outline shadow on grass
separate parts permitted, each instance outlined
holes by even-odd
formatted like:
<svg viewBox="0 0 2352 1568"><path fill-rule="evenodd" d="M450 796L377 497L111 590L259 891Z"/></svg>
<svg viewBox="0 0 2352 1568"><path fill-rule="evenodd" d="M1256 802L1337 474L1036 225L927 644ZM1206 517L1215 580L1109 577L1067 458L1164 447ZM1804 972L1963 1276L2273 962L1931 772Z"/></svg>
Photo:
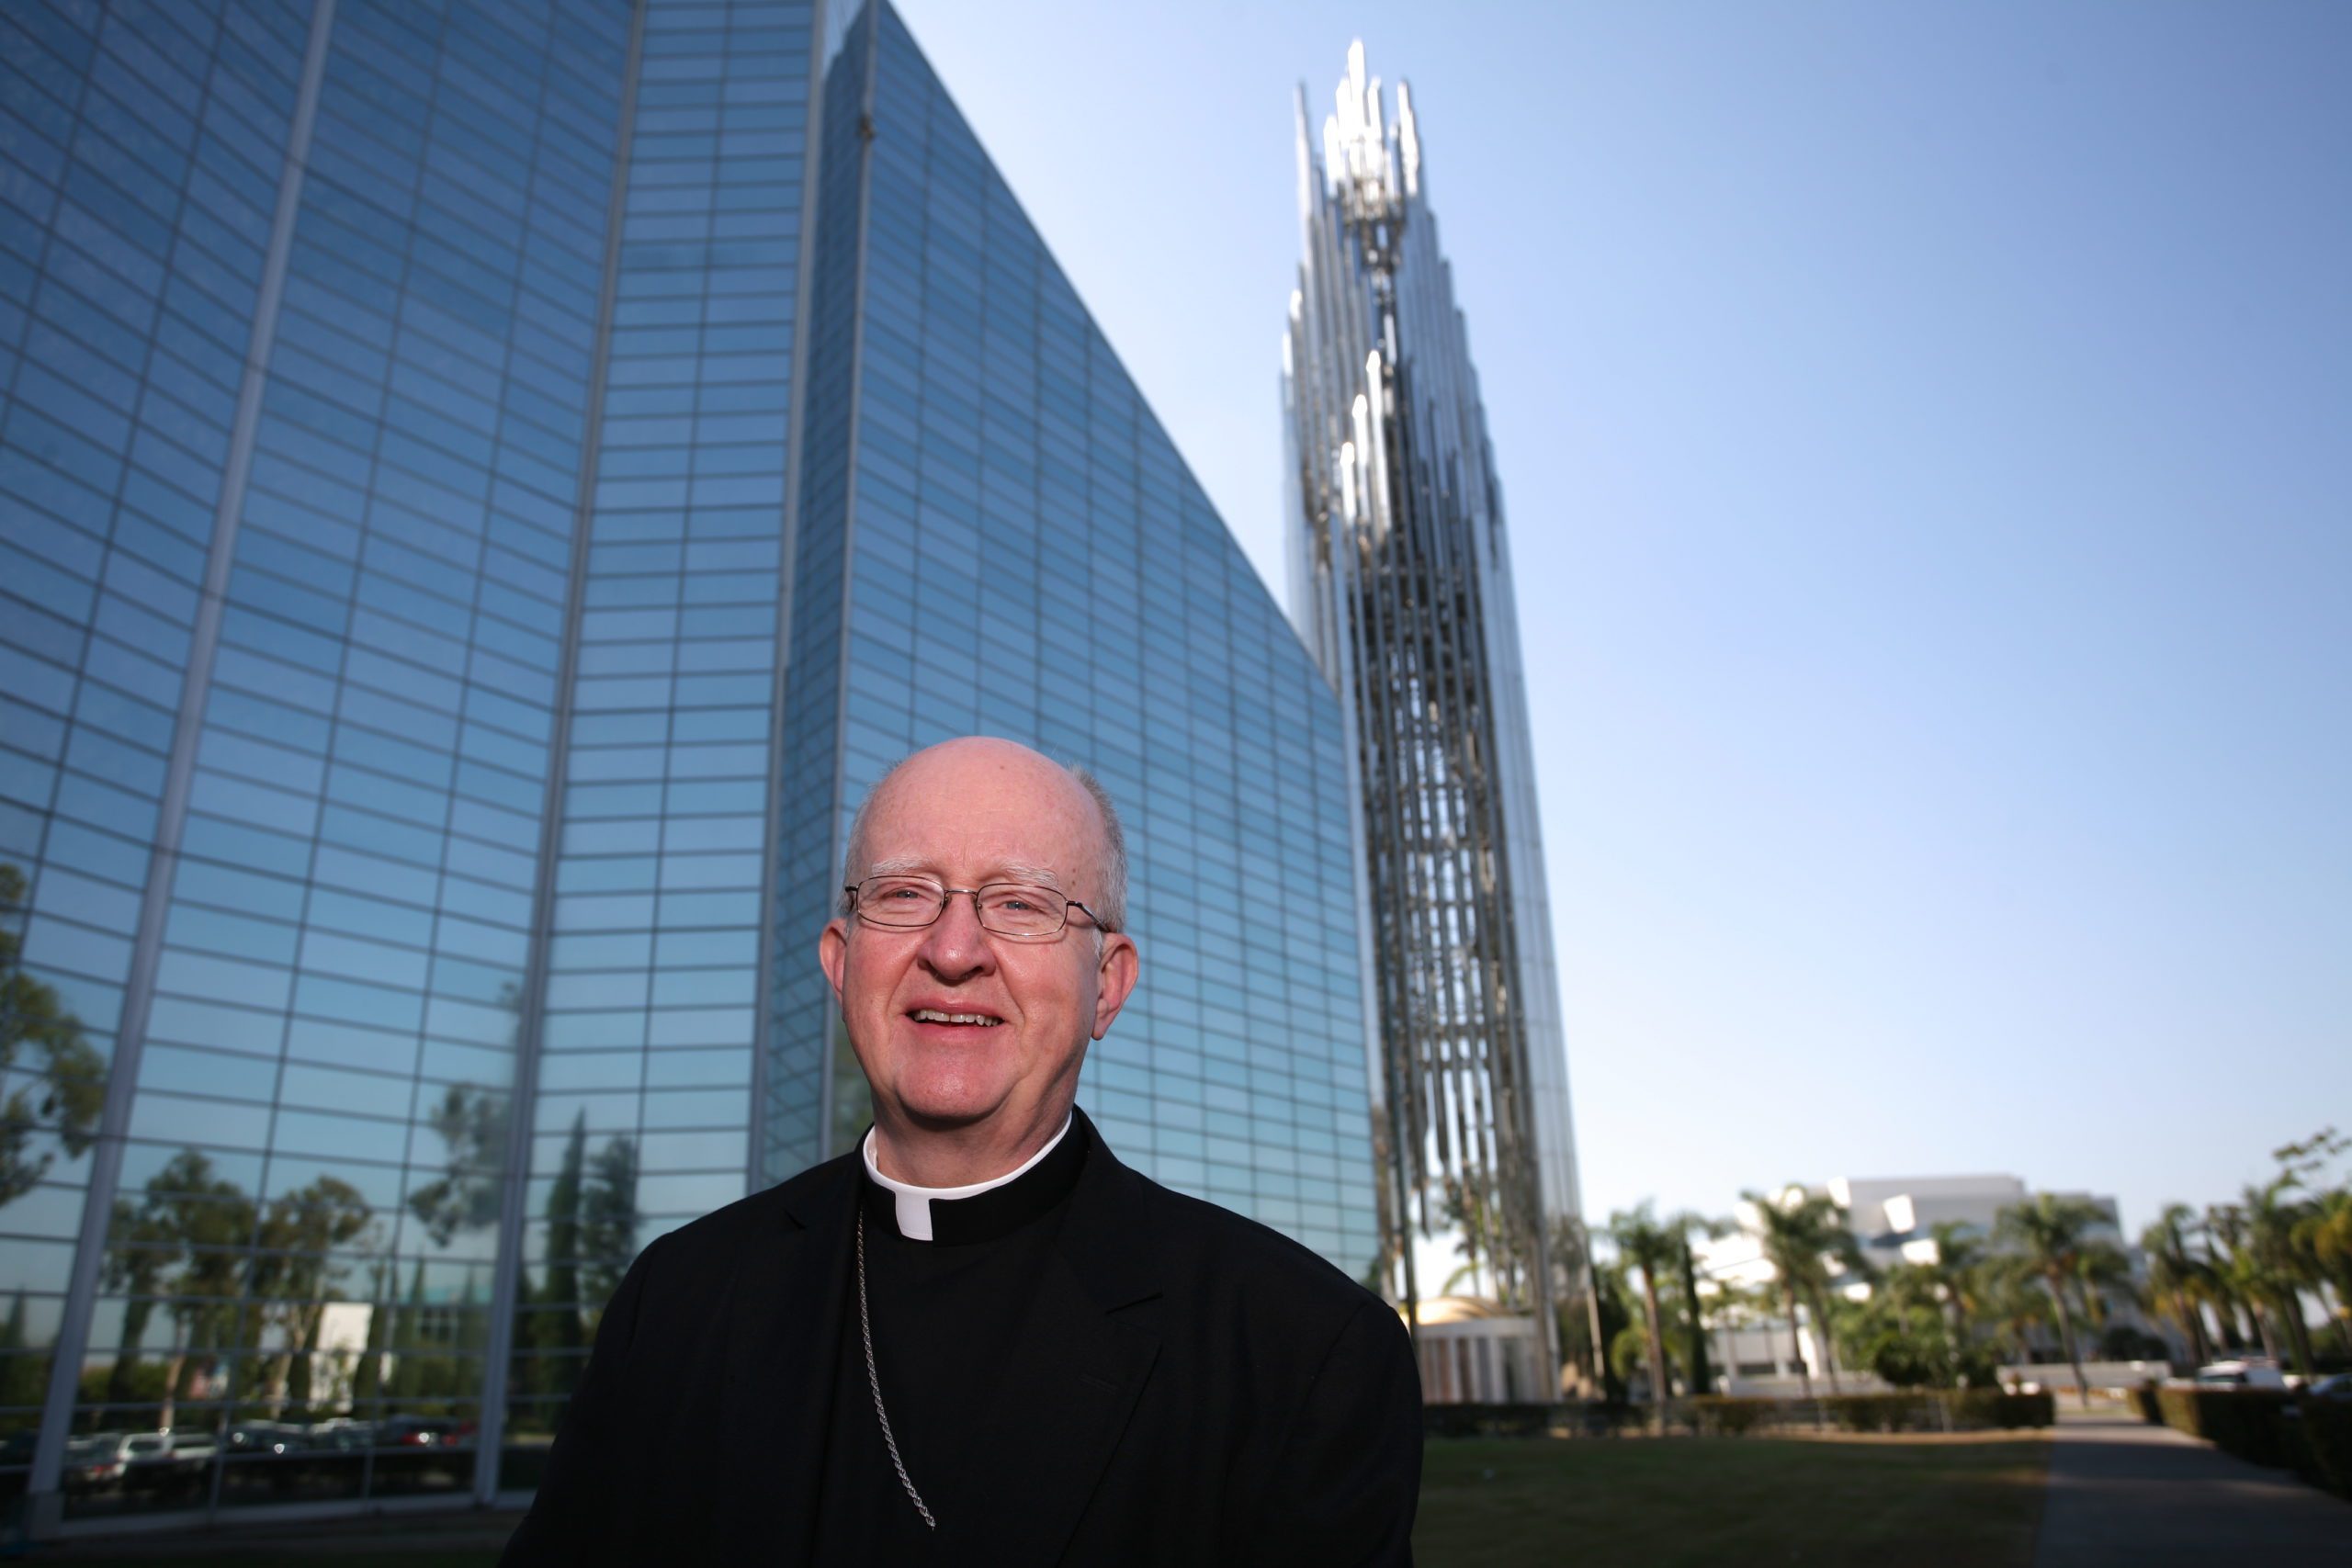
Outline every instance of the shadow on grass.
<svg viewBox="0 0 2352 1568"><path fill-rule="evenodd" d="M1642 1440L1432 1439L1428 1443L1415 1555L1426 1568L1574 1562L1579 1568L1672 1568L1684 1564L1905 1564L1907 1568L2022 1568L2031 1562L2049 1450L2043 1438L2003 1438L1983 1440L1735 1438Z"/></svg>

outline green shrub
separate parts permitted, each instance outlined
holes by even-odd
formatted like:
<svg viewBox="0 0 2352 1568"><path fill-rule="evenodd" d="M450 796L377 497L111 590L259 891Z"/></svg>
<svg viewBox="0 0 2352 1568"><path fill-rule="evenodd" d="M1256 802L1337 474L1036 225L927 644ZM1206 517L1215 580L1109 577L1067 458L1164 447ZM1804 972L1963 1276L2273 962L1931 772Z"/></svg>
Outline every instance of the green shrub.
<svg viewBox="0 0 2352 1568"><path fill-rule="evenodd" d="M1931 1390L1821 1396L1812 1403L1759 1397L1707 1396L1685 1402L1683 1407L1692 1427L1702 1435L1737 1436L1768 1426L1811 1426L1817 1422L1853 1433L1973 1431L2050 1427L2055 1422L2055 1396L2050 1393L2011 1394L1996 1389Z"/></svg>
<svg viewBox="0 0 2352 1568"><path fill-rule="evenodd" d="M1909 1429L1930 1408L1924 1395L1898 1393L1828 1396L1819 1402L1829 1419L1843 1430L1853 1432L1893 1432ZM1928 1424L1939 1424L1929 1416Z"/></svg>
<svg viewBox="0 0 2352 1568"><path fill-rule="evenodd" d="M1537 1437L1546 1435L1553 1422L1553 1406L1536 1404L1430 1404L1423 1406L1425 1434L1444 1437Z"/></svg>
<svg viewBox="0 0 2352 1568"><path fill-rule="evenodd" d="M2258 1465L2290 1468L2313 1484L2352 1500L2352 1403L2312 1398L2276 1390L2165 1387L2151 1392L2165 1423L2189 1436L2211 1441L2222 1450Z"/></svg>
<svg viewBox="0 0 2352 1568"><path fill-rule="evenodd" d="M1767 1397L1704 1395L1686 1401L1692 1424L1702 1436L1739 1436L1784 1418L1784 1401Z"/></svg>
<svg viewBox="0 0 2352 1568"><path fill-rule="evenodd" d="M2282 1467L2290 1462L2286 1412L2295 1396L2280 1390L2228 1388L2165 1387L2157 1391L2157 1400L2166 1423L2188 1435L2212 1442L2224 1451L2261 1466Z"/></svg>
<svg viewBox="0 0 2352 1568"><path fill-rule="evenodd" d="M2305 1397L2299 1400L2296 1417L2289 1422L2290 1456L2295 1469L2307 1482L2352 1500L2352 1402Z"/></svg>
<svg viewBox="0 0 2352 1568"><path fill-rule="evenodd" d="M2013 1393L1994 1390L1972 1390L1944 1396L1956 1402L1954 1426L1971 1429L1991 1427L2007 1430L2054 1427L2056 1419L2056 1394L2048 1391L2033 1393ZM1964 1421L1961 1417L1963 1411L1969 1417Z"/></svg>

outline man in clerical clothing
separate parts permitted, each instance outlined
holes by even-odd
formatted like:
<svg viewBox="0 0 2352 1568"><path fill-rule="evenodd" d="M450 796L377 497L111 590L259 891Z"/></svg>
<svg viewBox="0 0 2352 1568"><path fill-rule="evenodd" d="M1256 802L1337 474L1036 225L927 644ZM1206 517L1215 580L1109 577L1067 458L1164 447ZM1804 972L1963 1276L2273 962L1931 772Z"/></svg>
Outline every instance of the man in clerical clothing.
<svg viewBox="0 0 2352 1568"><path fill-rule="evenodd" d="M818 953L872 1094L874 1125L857 1149L656 1240L610 1301L531 1511L507 1549L506 1563L1408 1563L1421 1454L1419 1377L1398 1314L1321 1259L1268 1228L1159 1186L1122 1165L1074 1101L1085 1047L1109 1029L1138 979L1138 950L1124 928L1125 855L1115 813L1092 780L1004 740L966 738L916 753L876 787L852 830L842 913L823 929Z"/></svg>

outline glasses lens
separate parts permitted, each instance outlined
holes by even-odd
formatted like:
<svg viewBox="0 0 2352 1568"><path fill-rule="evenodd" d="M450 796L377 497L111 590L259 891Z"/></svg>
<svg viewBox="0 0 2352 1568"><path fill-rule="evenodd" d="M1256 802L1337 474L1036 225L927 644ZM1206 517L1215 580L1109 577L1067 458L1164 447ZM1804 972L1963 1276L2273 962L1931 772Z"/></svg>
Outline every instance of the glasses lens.
<svg viewBox="0 0 2352 1568"><path fill-rule="evenodd" d="M871 878L859 886L856 908L861 919L880 926L918 927L930 924L938 915L944 904L944 890L940 885L924 878L898 876Z"/></svg>
<svg viewBox="0 0 2352 1568"><path fill-rule="evenodd" d="M1018 884L989 884L978 889L981 926L989 931L1011 936L1049 936L1061 930L1066 917L1067 899L1050 889Z"/></svg>

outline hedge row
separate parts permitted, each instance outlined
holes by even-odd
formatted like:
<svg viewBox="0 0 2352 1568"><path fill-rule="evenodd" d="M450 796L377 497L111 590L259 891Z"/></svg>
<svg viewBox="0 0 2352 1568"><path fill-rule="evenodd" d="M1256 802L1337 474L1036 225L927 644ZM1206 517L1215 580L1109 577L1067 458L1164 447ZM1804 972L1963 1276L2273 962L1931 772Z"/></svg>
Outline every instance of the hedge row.
<svg viewBox="0 0 2352 1568"><path fill-rule="evenodd" d="M2211 1441L2225 1451L2260 1465L2275 1468L2286 1466L2285 1412L2295 1404L2295 1395L2284 1390L2161 1387L2156 1393L2166 1424L2192 1437Z"/></svg>
<svg viewBox="0 0 2352 1568"><path fill-rule="evenodd" d="M2012 1393L1994 1389L1915 1391L1826 1396L1814 1402L1826 1422L1851 1432L1917 1432L1967 1431L2048 1427L2054 1424L2056 1401L2053 1393ZM1725 1400L1712 1402L1726 1405L1779 1404L1775 1401Z"/></svg>
<svg viewBox="0 0 2352 1568"><path fill-rule="evenodd" d="M1930 1390L1899 1393L1826 1396L1808 1401L1758 1397L1703 1396L1669 1403L1665 1413L1668 1426L1710 1436L1734 1436L1773 1427L1832 1426L1851 1432L1941 1432L2049 1427L2055 1421L2055 1397L2052 1393L2016 1394L1995 1390ZM1540 1436L1556 1429L1595 1437L1649 1426L1657 1416L1649 1405L1461 1404L1425 1405L1425 1430L1430 1435L1449 1437Z"/></svg>
<svg viewBox="0 0 2352 1568"><path fill-rule="evenodd" d="M1768 1427L1834 1427L1850 1432L1930 1432L2005 1429L2051 1426L2055 1420L2055 1398L2052 1393L2013 1394L1996 1390L1927 1390L1894 1393L1822 1396L1811 1401L1747 1397L1709 1396L1686 1401L1679 1407L1693 1429L1707 1435L1736 1435Z"/></svg>
<svg viewBox="0 0 2352 1568"><path fill-rule="evenodd" d="M1426 1404L1423 1408L1425 1434L1444 1437L1536 1437L1545 1435L1555 1423L1555 1413L1573 1421L1575 1408L1532 1404Z"/></svg>
<svg viewBox="0 0 2352 1568"><path fill-rule="evenodd" d="M2352 1402L2317 1398L2275 1390L2164 1387L2137 1391L2135 1400L2145 1416L2152 1406L2165 1424L2256 1464L2293 1470L2306 1481L2352 1500Z"/></svg>
<svg viewBox="0 0 2352 1568"><path fill-rule="evenodd" d="M2305 1397L2300 1403L2298 1433L2288 1443L2291 1463L2305 1481L2352 1501L2352 1402Z"/></svg>

